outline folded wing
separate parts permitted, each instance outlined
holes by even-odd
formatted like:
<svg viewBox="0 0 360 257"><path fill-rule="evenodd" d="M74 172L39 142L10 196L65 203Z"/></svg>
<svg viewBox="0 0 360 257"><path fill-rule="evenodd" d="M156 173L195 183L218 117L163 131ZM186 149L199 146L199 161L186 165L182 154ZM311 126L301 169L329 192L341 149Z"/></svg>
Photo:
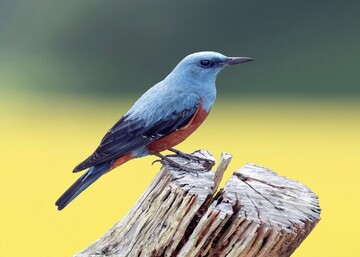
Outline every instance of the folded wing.
<svg viewBox="0 0 360 257"><path fill-rule="evenodd" d="M150 122L144 119L131 117L131 115L125 115L112 127L102 140L99 146L91 156L75 167L73 172L77 172L93 166L99 164L119 158L121 156L139 148L147 145L154 141L159 139L185 126L190 122L197 110L200 104L200 99L196 99L195 101L190 101L183 103L181 108L172 112L168 112L165 116L160 116L154 122Z"/></svg>

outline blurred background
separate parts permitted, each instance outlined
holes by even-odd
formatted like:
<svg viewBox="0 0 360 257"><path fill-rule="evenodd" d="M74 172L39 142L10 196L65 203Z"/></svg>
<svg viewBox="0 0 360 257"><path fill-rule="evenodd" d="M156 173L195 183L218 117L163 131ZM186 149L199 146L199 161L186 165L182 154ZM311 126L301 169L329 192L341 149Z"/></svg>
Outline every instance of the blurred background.
<svg viewBox="0 0 360 257"><path fill-rule="evenodd" d="M182 58L191 53L206 50L217 51L229 56L249 56L255 58L256 62L227 68L219 76L217 82L218 98L210 116L201 128L178 148L190 152L200 148L209 150L218 158L223 150L234 155L226 177L246 163L253 162L276 170L279 174L301 181L319 195L322 212L322 220L293 256L356 256L360 190L358 185L360 165L359 151L360 139L360 74L359 70L360 48L360 2L355 0L251 1L237 0L225 1L169 1L161 0L147 1L80 0L74 1L0 0L0 155L2 167L0 185L0 256L71 256L98 238L130 209L159 169L159 165L150 165L155 158L148 157L128 163L101 179L60 213L55 209L54 202L60 195L78 176L71 173L74 166L91 154L105 133L144 91L165 77Z"/></svg>

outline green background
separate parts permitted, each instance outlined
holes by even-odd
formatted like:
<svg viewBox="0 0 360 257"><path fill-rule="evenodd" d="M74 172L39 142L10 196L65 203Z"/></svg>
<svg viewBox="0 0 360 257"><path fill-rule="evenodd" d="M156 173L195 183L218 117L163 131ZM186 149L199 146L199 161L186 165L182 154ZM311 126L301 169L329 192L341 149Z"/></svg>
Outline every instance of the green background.
<svg viewBox="0 0 360 257"><path fill-rule="evenodd" d="M2 88L12 87L55 94L60 93L75 95L92 94L117 97L126 94L139 94L169 73L179 60L193 52L208 50L217 51L230 56L251 56L257 60L256 64L243 66L240 70L230 69L218 77L221 83L220 96L236 95L236 98L249 95L280 96L287 95L306 96L324 96L332 95L351 96L360 94L358 65L360 57L359 47L360 43L360 2L355 0L337 1L332 0L274 1L210 1L206 0L194 1L134 1L130 0L120 1L81 0L73 1L20 1L0 1L0 84Z"/></svg>

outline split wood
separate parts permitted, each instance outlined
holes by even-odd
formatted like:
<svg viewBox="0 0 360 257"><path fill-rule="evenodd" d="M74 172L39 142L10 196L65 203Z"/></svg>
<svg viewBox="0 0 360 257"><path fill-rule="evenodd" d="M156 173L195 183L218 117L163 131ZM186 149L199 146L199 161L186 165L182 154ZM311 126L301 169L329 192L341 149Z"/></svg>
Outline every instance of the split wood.
<svg viewBox="0 0 360 257"><path fill-rule="evenodd" d="M195 257L199 256L220 257L237 257L244 256L248 257L275 256L281 257L290 256L312 230L320 219L320 210L317 196L309 189L299 182L280 176L266 168L252 164L248 164L234 172L223 188L217 192L218 186L231 159L231 155L223 153L216 172L209 171L215 162L214 157L207 151L201 150L192 154L207 159L203 161L192 161L179 157L171 157L176 161L191 168L199 168L207 165L208 170L203 172L186 172L164 165L147 189L127 215L104 235L83 251L75 255L75 257L97 257L101 256L124 257L160 257L164 256L175 257Z"/></svg>

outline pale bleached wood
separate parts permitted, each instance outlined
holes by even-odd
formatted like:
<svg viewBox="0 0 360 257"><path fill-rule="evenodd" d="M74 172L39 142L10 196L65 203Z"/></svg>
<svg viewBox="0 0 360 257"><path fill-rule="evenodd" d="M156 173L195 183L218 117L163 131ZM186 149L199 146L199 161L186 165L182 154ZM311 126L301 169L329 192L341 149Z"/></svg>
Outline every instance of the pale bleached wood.
<svg viewBox="0 0 360 257"><path fill-rule="evenodd" d="M172 158L177 162L194 169L198 169L204 166L208 166L209 170L202 172L185 172L168 166L164 166L138 201L128 214L102 237L86 249L74 256L173 256L183 244L181 240L186 240L187 234L190 228L195 226L198 220L202 215L217 189L215 182L214 184L215 173L209 171L212 167L215 161L212 155L205 151L198 151L193 155L208 159L208 162L190 162L185 159L177 157ZM216 176L221 178L225 170L219 169Z"/></svg>
<svg viewBox="0 0 360 257"><path fill-rule="evenodd" d="M234 173L221 191L214 196L225 170L231 159L231 155L223 153L216 172L209 172L214 162L213 155L203 150L193 154L207 158L207 162L191 162L178 156L173 159L194 169L204 166L208 167L207 171L195 173L182 171L164 166L148 188L129 213L117 224L98 240L75 257L96 256L151 256L155 257L166 256L181 256L186 257L197 256L230 257L245 256L249 257L258 256L289 256L299 245L311 231L320 218L320 211L317 196L301 183L279 176L274 172L262 167L252 164L248 164Z"/></svg>
<svg viewBox="0 0 360 257"><path fill-rule="evenodd" d="M300 183L277 175L276 173L266 168L252 164L248 164L235 172L226 184L224 188L215 198L213 202L201 219L188 241L182 248L178 255L186 257L197 256L236 257L247 256L245 257L277 256L281 257L290 256L311 231L320 219L320 210L317 196L309 189Z"/></svg>

